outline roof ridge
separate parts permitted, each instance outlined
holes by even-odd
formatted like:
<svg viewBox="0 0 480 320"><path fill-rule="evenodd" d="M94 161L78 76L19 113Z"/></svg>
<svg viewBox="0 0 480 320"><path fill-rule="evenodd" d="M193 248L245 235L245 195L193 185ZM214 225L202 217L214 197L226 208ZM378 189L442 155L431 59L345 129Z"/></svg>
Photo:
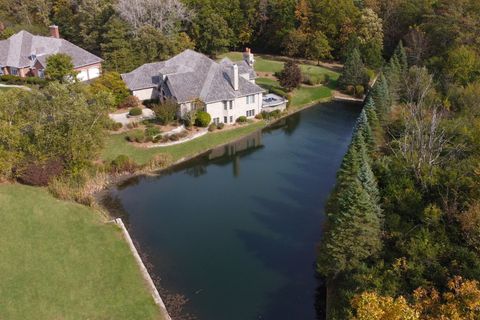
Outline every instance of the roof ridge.
<svg viewBox="0 0 480 320"><path fill-rule="evenodd" d="M216 70L211 70L217 67L215 62L211 64L207 72L207 74L201 90L200 93L200 97L198 98L202 98L206 96L207 95L213 80L214 76Z"/></svg>

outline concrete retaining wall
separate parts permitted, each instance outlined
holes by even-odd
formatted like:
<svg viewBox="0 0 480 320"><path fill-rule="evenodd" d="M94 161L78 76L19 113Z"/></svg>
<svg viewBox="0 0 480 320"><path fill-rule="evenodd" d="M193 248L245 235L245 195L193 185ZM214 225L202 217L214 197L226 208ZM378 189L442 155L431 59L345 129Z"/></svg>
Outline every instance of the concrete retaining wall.
<svg viewBox="0 0 480 320"><path fill-rule="evenodd" d="M137 251L131 238L121 218L118 218L113 221L122 229L122 231L125 239L135 259L135 260L139 267L143 277L145 280L148 286L154 300L160 309L161 312L166 320L172 320L168 313L165 305L159 294L157 289L141 258Z"/></svg>

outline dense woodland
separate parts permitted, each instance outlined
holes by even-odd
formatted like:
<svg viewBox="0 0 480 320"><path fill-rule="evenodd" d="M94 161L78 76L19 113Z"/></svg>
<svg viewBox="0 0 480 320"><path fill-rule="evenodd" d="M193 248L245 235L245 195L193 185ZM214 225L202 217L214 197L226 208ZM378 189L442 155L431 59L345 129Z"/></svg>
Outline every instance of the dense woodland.
<svg viewBox="0 0 480 320"><path fill-rule="evenodd" d="M58 24L63 37L103 57L107 71L127 72L143 63L165 59L187 48L192 48L213 56L224 51L252 47L255 51L315 60L334 59L346 63L339 84L344 88L353 87L354 91L368 89L369 72L377 74L375 85L367 93L367 101L356 126L351 144L338 174L338 182L326 208L328 217L319 251L318 272L328 281L328 317L334 319L476 319L480 316L480 162L480 2L476 0L236 0L140 0L133 2L126 0L0 0L0 18L6 28L1 35L4 39L21 28L37 33L46 33L48 24ZM10 92L0 97L0 174L21 176L14 164L22 163L22 172L38 172L38 161L48 159L42 166L75 174L92 161L101 147L104 115L117 95L105 94L101 81L88 89L78 85L66 86L53 82L32 97L30 92Z"/></svg>

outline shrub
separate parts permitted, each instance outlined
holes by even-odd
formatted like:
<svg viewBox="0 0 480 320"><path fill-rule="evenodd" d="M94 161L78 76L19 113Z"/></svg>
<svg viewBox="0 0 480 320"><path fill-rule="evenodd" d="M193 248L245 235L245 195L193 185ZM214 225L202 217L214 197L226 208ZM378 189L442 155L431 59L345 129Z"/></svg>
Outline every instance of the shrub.
<svg viewBox="0 0 480 320"><path fill-rule="evenodd" d="M17 178L20 182L28 185L39 186L47 186L52 179L62 173L64 169L64 164L62 160L58 159L51 159L43 163L38 162L34 161L26 164L24 168L17 172Z"/></svg>
<svg viewBox="0 0 480 320"><path fill-rule="evenodd" d="M169 136L169 140L173 141L177 141L181 138L176 134L172 134Z"/></svg>
<svg viewBox="0 0 480 320"><path fill-rule="evenodd" d="M199 111L198 110L197 115L195 122L195 125L199 127L206 127L210 124L211 120L211 115L204 111Z"/></svg>
<svg viewBox="0 0 480 320"><path fill-rule="evenodd" d="M363 97L364 91L365 91L363 85L359 85L355 86L355 96L359 97Z"/></svg>
<svg viewBox="0 0 480 320"><path fill-rule="evenodd" d="M355 87L353 85L350 85L346 86L346 93L350 95L353 95L355 92Z"/></svg>
<svg viewBox="0 0 480 320"><path fill-rule="evenodd" d="M259 113L255 115L255 118L260 120L263 119L263 114L261 113Z"/></svg>
<svg viewBox="0 0 480 320"><path fill-rule="evenodd" d="M36 77L32 77L22 78L18 76L10 75L3 75L1 76L0 77L0 81L8 84L15 85L22 85L26 84L37 85L41 87L45 86L48 82L44 79Z"/></svg>
<svg viewBox="0 0 480 320"><path fill-rule="evenodd" d="M272 87L271 89L270 87L270 92L280 96L285 97L287 96L287 93L284 91L280 89Z"/></svg>
<svg viewBox="0 0 480 320"><path fill-rule="evenodd" d="M139 107L135 107L129 110L129 115L132 116L140 116L142 113L142 109L139 108Z"/></svg>
<svg viewBox="0 0 480 320"><path fill-rule="evenodd" d="M112 120L109 118L108 117L105 123L105 127L107 130L116 131L117 131L123 127L122 123L116 122Z"/></svg>
<svg viewBox="0 0 480 320"><path fill-rule="evenodd" d="M160 104L156 105L152 108L154 111L158 120L163 124L168 124L174 121L175 120L178 108L178 105L175 100L171 99L167 99Z"/></svg>
<svg viewBox="0 0 480 320"><path fill-rule="evenodd" d="M132 131L127 134L126 139L131 142L134 142L141 143L145 141L145 135L144 131L140 130L141 129L137 129Z"/></svg>
<svg viewBox="0 0 480 320"><path fill-rule="evenodd" d="M168 165L172 163L172 156L169 154L163 153L161 153L156 155L149 161L148 166L151 170L154 169L158 169L167 167Z"/></svg>
<svg viewBox="0 0 480 320"><path fill-rule="evenodd" d="M161 141L162 141L163 138L162 135L159 134L155 136L152 140L153 143L157 143Z"/></svg>
<svg viewBox="0 0 480 320"><path fill-rule="evenodd" d="M135 122L131 122L127 124L127 128L129 129L133 129L138 127L139 126L138 122L134 121Z"/></svg>
<svg viewBox="0 0 480 320"><path fill-rule="evenodd" d="M247 120L246 116L241 116L237 118L236 121L236 122L241 123L245 123Z"/></svg>
<svg viewBox="0 0 480 320"><path fill-rule="evenodd" d="M124 100L119 106L119 108L131 109L132 108L139 108L139 107L141 104L140 100L135 96L131 95L124 99Z"/></svg>
<svg viewBox="0 0 480 320"><path fill-rule="evenodd" d="M160 130L156 127L152 126L147 126L144 133L147 139L149 139L151 141L158 135L160 134Z"/></svg>
<svg viewBox="0 0 480 320"><path fill-rule="evenodd" d="M314 75L304 74L302 78L302 83L309 85L318 85L322 83L324 81L325 77L324 75Z"/></svg>
<svg viewBox="0 0 480 320"><path fill-rule="evenodd" d="M101 76L93 81L90 86L94 92L108 92L113 96L115 105L119 107L125 100L129 98L130 92L125 83L122 79L119 73L115 72L103 72Z"/></svg>
<svg viewBox="0 0 480 320"><path fill-rule="evenodd" d="M218 127L216 128L220 130L224 128L225 124L223 123L218 123L216 127Z"/></svg>
<svg viewBox="0 0 480 320"><path fill-rule="evenodd" d="M214 123L213 123L208 127L208 131L212 132L217 129L217 125Z"/></svg>
<svg viewBox="0 0 480 320"><path fill-rule="evenodd" d="M177 134L179 138L184 138L188 136L189 134L189 132L187 131L183 131Z"/></svg>
<svg viewBox="0 0 480 320"><path fill-rule="evenodd" d="M126 155L120 155L115 158L115 159L111 161L110 166L111 164L111 171L117 173L124 172L128 172L133 173L137 167L136 163L130 158Z"/></svg>

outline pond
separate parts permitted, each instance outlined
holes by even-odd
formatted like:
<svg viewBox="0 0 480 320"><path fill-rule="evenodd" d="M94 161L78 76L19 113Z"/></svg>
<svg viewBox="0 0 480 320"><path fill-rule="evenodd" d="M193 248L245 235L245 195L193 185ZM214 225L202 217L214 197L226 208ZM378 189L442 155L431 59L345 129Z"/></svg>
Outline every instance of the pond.
<svg viewBox="0 0 480 320"><path fill-rule="evenodd" d="M108 195L110 205L121 209L130 232L142 252L146 254L151 265L150 272L159 277L163 288L183 295L188 298L187 311L201 320L296 319L311 320L322 318L322 307L315 303L320 284L315 275L316 246L321 238L325 203L335 183L335 176L350 141L354 123L360 111L359 104L332 102L307 109L282 120L270 128L255 133L235 143L215 149L195 159L177 166L156 176L139 176L115 188Z"/></svg>

